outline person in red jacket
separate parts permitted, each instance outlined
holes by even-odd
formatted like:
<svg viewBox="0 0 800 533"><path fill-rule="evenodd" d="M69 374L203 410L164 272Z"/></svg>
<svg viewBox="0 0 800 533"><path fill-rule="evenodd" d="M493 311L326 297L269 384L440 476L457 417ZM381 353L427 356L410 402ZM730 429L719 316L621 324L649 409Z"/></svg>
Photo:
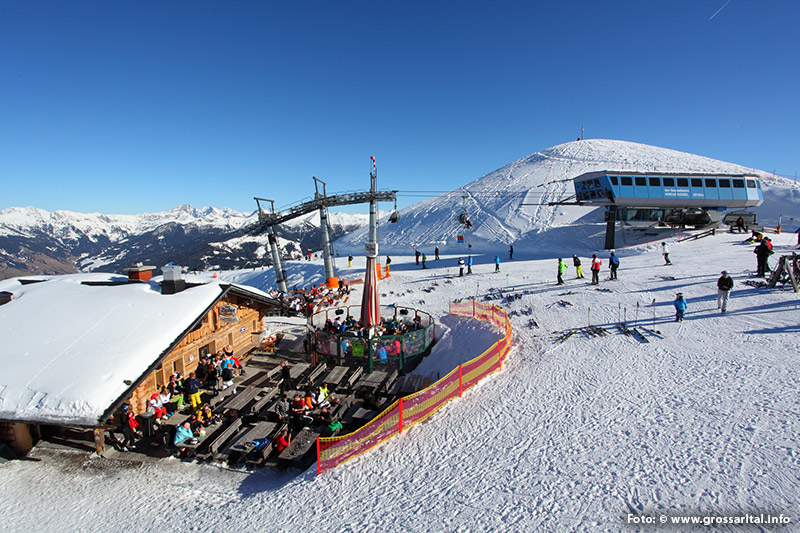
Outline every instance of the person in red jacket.
<svg viewBox="0 0 800 533"><path fill-rule="evenodd" d="M137 429L139 424L130 409L126 404L122 409L121 427L124 437L122 444L122 451L135 450L136 448L134 440L138 433Z"/></svg>
<svg viewBox="0 0 800 533"><path fill-rule="evenodd" d="M591 284L599 284L599 274L602 263L602 261L598 258L596 254L592 254L592 260L591 265L592 279Z"/></svg>
<svg viewBox="0 0 800 533"><path fill-rule="evenodd" d="M290 445L291 439L290 435L286 429L283 429L278 435L275 440L274 446L277 453L279 454Z"/></svg>

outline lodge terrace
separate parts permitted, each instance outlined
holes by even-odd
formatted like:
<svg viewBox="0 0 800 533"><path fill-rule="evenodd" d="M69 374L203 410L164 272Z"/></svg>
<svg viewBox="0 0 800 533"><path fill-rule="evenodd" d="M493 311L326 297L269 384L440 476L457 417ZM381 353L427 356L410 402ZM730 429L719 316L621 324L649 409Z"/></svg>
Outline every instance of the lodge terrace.
<svg viewBox="0 0 800 533"><path fill-rule="evenodd" d="M162 386L174 371L186 375L197 367L201 354L218 352L230 344L238 357L254 349L253 338L261 334L263 317L283 313L283 303L256 289L235 284L181 279L180 267L165 267L163 280L151 279L153 267L139 265L126 270L128 275L90 274L9 279L0 282L0 291L9 295L0 306L0 337L4 343L0 355L0 439L18 455L26 454L48 427L95 429L95 436L103 436L102 427L123 404L128 404L136 415L143 412L150 396Z"/></svg>

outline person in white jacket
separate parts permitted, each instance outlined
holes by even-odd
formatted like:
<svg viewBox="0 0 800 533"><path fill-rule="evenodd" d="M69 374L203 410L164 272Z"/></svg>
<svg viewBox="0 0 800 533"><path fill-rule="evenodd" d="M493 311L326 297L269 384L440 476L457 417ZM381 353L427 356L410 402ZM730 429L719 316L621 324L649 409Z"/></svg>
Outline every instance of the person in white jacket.
<svg viewBox="0 0 800 533"><path fill-rule="evenodd" d="M669 250L668 246L666 242L661 242L662 248L662 254L665 260L665 264L670 265L668 264L672 264L669 258Z"/></svg>

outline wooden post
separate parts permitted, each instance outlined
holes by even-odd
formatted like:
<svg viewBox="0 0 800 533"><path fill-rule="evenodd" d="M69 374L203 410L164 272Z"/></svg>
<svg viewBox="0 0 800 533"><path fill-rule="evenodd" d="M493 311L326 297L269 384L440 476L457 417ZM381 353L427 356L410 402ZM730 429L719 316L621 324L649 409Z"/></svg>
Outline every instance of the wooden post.
<svg viewBox="0 0 800 533"><path fill-rule="evenodd" d="M403 398L401 397L398 402L399 418L399 420L398 433L401 434L403 429Z"/></svg>
<svg viewBox="0 0 800 533"><path fill-rule="evenodd" d="M105 432L103 428L94 428L93 431L96 450L98 455L102 455L104 452L104 432Z"/></svg>

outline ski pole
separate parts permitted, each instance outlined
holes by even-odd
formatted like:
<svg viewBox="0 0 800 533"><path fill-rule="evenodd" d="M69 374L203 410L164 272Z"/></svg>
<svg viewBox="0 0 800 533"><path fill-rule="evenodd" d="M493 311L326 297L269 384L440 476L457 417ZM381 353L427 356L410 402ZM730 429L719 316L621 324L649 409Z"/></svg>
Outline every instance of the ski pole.
<svg viewBox="0 0 800 533"><path fill-rule="evenodd" d="M634 327L637 327L638 325L638 316L639 308L640 306L638 301L636 304L636 311L635 316Z"/></svg>

